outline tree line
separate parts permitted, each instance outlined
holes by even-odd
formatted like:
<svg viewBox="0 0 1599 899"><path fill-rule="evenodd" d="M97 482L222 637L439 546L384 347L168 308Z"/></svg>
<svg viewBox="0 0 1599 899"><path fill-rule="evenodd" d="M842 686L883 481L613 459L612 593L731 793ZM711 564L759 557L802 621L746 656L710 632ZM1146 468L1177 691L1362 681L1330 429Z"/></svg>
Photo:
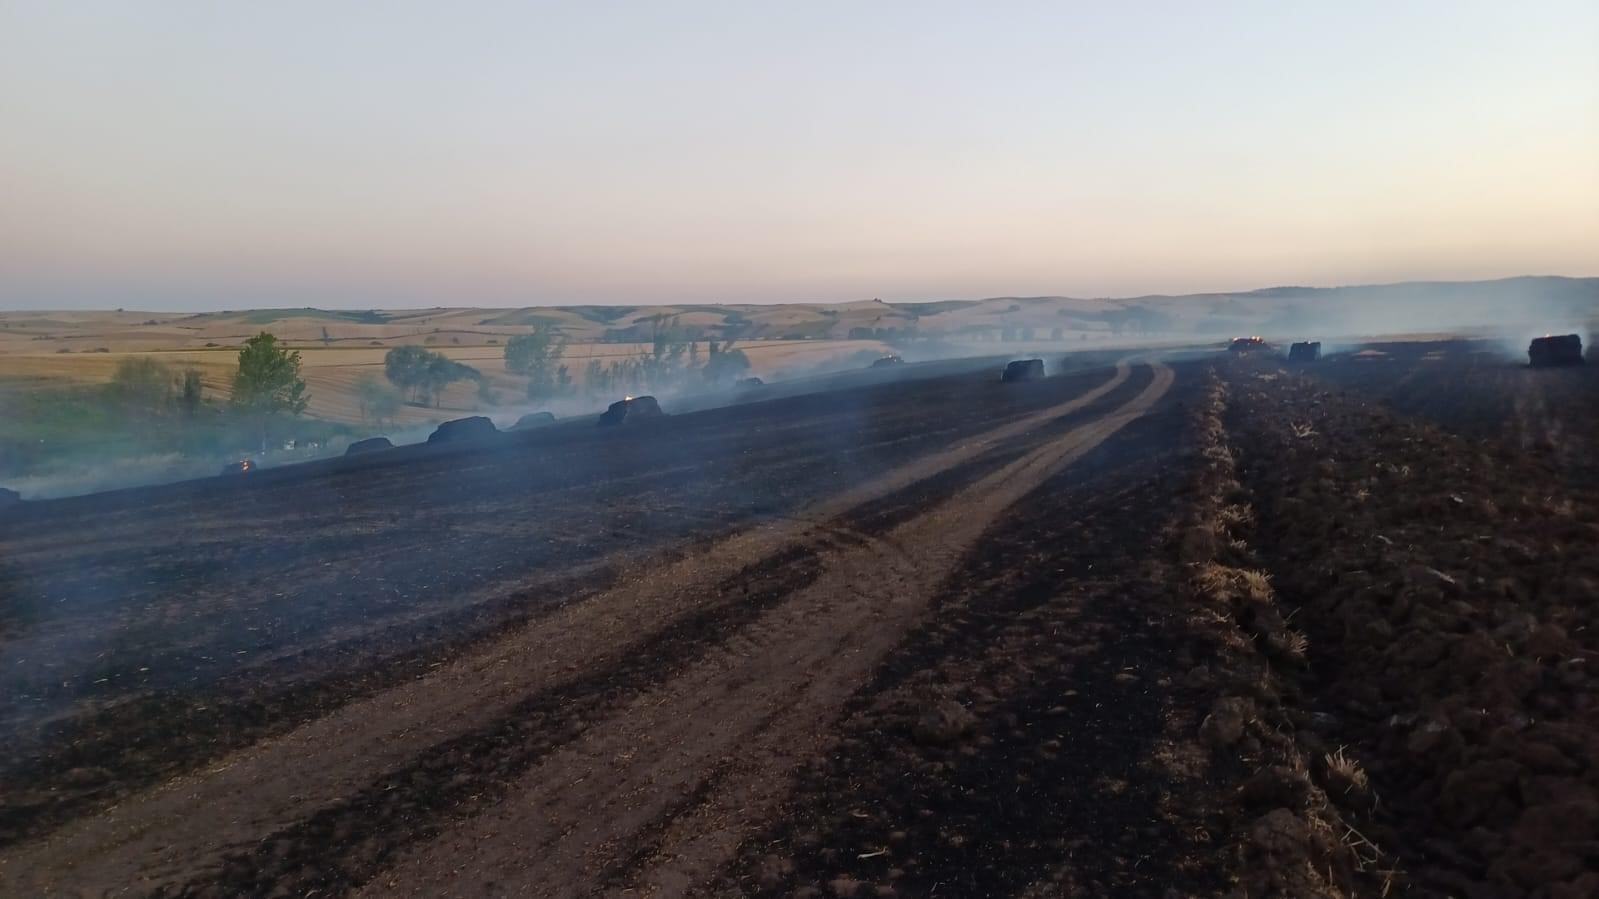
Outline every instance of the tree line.
<svg viewBox="0 0 1599 899"><path fill-rule="evenodd" d="M139 355L120 359L105 384L0 394L0 418L7 426L0 435L0 474L53 470L79 463L103 464L108 460L150 454L192 455L231 452L265 446L275 425L304 413L308 400L298 352L288 351L273 335L264 332L244 342L230 379L231 393L225 401L211 400L200 368L166 363L156 356ZM320 440L340 430L335 424L316 422L295 425L295 435Z"/></svg>
<svg viewBox="0 0 1599 899"><path fill-rule="evenodd" d="M635 355L607 361L589 359L582 372L583 391L592 396L624 392L655 391L694 383L725 384L747 375L751 365L742 350L733 347L734 339L704 341L704 353L697 331L683 327L676 316L653 318L649 346ZM511 338L503 348L506 369L528 378L527 396L535 401L574 393L573 375L562 360L569 340L553 325L537 325L529 333Z"/></svg>

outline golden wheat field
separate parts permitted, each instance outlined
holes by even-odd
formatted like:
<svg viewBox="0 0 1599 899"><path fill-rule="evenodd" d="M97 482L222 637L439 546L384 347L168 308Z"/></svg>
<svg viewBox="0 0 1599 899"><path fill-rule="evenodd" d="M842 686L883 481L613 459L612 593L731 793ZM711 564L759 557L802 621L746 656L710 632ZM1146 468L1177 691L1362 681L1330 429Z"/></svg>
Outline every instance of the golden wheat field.
<svg viewBox="0 0 1599 899"><path fill-rule="evenodd" d="M1085 318L1117 306L1109 302L1049 298L1023 301L1000 299L931 304L913 309L874 301L826 304L600 307L450 308L374 311L271 309L194 313L134 311L0 311L0 382L9 390L107 382L123 358L149 354L176 369L197 368L210 398L226 398L242 342L266 330L300 353L313 417L352 423L362 420L356 388L367 376L383 382L383 356L396 346L420 345L478 369L485 376L486 393L480 397L476 383L460 382L444 392L437 410L405 406L396 423L422 424L448 415L519 403L525 395L526 380L503 369L504 343L539 326L555 327L570 341L563 359L578 390L583 390L583 368L593 359L608 363L649 352L651 334L662 325L725 340L732 335L751 363L751 374L770 381L858 363L893 350L876 336L914 331L955 341L996 336L998 329L1037 328L1040 336L1056 334L1051 348L1078 347L1110 337L1103 323Z"/></svg>
<svg viewBox="0 0 1599 899"><path fill-rule="evenodd" d="M100 343L108 352L16 352L13 347L0 352L0 379L16 387L103 383L109 381L120 362L132 356L150 356L177 370L198 369L208 397L227 398L237 362L237 349L230 347L203 349L160 349L140 341L128 348L107 337ZM354 423L362 421L357 387L366 377L384 382L384 358L390 347L341 347L299 346L310 401L309 414L327 420ZM766 378L790 375L842 361L859 353L891 353L887 346L876 340L828 340L820 341L755 341L739 345L750 359L753 374ZM497 402L509 405L523 400L527 380L504 369L502 345L431 345L435 351L480 370ZM477 384L462 382L447 389L437 410L405 406L396 420L400 424L418 424L437 419L444 412L482 411L492 407L479 398ZM580 390L585 365L596 358L605 364L649 351L647 344L570 344L562 358Z"/></svg>

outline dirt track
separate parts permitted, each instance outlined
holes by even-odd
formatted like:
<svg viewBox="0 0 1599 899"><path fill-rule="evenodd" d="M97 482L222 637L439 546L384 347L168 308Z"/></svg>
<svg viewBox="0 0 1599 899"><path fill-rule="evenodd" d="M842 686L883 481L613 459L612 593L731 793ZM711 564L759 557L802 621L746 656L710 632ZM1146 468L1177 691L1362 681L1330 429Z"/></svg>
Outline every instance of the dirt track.
<svg viewBox="0 0 1599 899"><path fill-rule="evenodd" d="M647 845L653 850L649 867L629 877L674 893L704 880L729 858L745 834L765 820L796 763L823 750L825 727L848 697L925 609L935 590L981 533L1018 499L1143 413L1170 388L1171 370L1157 364L1152 382L1133 400L1096 421L1074 428L875 540L821 558L825 573L669 682L636 698L617 716L521 777L502 805L404 859L372 881L374 894L446 895L464 870L513 893L531 894L556 885L592 882ZM640 838L650 827L661 830L650 840Z"/></svg>
<svg viewBox="0 0 1599 899"><path fill-rule="evenodd" d="M971 550L1022 500L1159 405L1175 378L1166 365L1126 365L1000 392L985 379L891 389L896 406L977 390L986 405L951 409L943 427L922 427L889 439L914 445L903 461L843 480L845 489L689 544L618 558L601 586L488 630L404 680L349 693L296 727L242 722L237 731L252 743L95 815L92 788L75 819L56 826L48 814L33 817L38 835L0 854L0 893L336 894L363 888L377 895L507 893L565 895L637 885L675 893L729 876L745 841L780 818L796 769L826 752L847 701L868 685L888 654L929 617L944 584L971 563ZM31 740L49 749L52 735L116 719L114 704ZM201 688L189 704L229 703L223 677ZM46 538L31 532L19 544L42 553ZM277 504L281 487L255 501ZM792 427L782 439L803 440L806 433ZM1115 471L1124 451L1103 463Z"/></svg>

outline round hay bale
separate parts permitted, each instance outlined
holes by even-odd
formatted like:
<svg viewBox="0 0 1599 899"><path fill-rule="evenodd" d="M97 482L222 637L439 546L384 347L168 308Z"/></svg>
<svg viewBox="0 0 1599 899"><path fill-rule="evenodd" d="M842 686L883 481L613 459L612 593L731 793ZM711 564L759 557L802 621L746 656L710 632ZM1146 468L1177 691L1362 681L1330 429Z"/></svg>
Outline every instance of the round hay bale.
<svg viewBox="0 0 1599 899"><path fill-rule="evenodd" d="M1291 343L1288 359L1291 362L1312 362L1319 361L1321 357L1321 343L1317 340Z"/></svg>
<svg viewBox="0 0 1599 899"><path fill-rule="evenodd" d="M1008 383L1043 379L1046 375L1043 360L1036 359L1016 360L1008 363L1002 374L1002 382Z"/></svg>
<svg viewBox="0 0 1599 899"><path fill-rule="evenodd" d="M350 456L392 448L393 444L387 437L380 436L363 439L352 443L348 446L345 455Z"/></svg>
<svg viewBox="0 0 1599 899"><path fill-rule="evenodd" d="M470 442L482 441L496 437L500 433L489 418L482 416L472 416L466 418L448 421L440 424L427 440L428 444Z"/></svg>
<svg viewBox="0 0 1599 899"><path fill-rule="evenodd" d="M598 423L603 426L611 426L636 423L642 421L664 417L664 413L653 396L627 397L610 405L605 413L600 416Z"/></svg>
<svg viewBox="0 0 1599 899"><path fill-rule="evenodd" d="M1580 335L1574 334L1542 336L1531 341L1528 351L1530 365L1534 367L1543 367L1584 364L1584 359Z"/></svg>
<svg viewBox="0 0 1599 899"><path fill-rule="evenodd" d="M555 422L556 418L553 413L546 411L539 411L526 414L520 417L510 430L515 431L528 430L549 425Z"/></svg>

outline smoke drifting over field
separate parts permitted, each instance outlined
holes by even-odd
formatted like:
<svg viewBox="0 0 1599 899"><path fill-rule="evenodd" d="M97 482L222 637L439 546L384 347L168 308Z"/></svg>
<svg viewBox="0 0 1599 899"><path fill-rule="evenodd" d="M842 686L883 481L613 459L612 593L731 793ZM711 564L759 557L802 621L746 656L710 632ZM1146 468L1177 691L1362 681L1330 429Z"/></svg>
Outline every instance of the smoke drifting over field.
<svg viewBox="0 0 1599 899"><path fill-rule="evenodd" d="M1482 338L1510 364L1525 362L1528 342L1546 334L1578 333L1591 357L1599 322L1599 278L1525 277L1486 282L1430 282L1331 288L1283 287L1237 293L1102 299L1059 297L1005 297L925 303L858 303L832 307L810 304L781 309L749 307L681 307L671 313L695 317L704 340L753 329L781 352L751 371L767 383L756 389L709 385L694 377L631 392L654 392L670 411L691 411L803 391L849 386L881 356L893 351L912 364L982 357L1002 366L1005 359L1043 358L1051 375L1062 370L1066 357L1125 352L1128 347L1209 348L1235 334L1260 334L1284 350L1294 341L1319 340L1326 355L1357 349L1374 338L1410 335L1462 334ZM40 499L214 475L227 458L215 455L132 452L109 451L80 466L58 458L49 466L0 470L0 484L21 491L26 499ZM350 428L345 436L315 436L318 446L251 454L265 468L342 453L350 440L383 434L398 444L423 443L440 420L484 414L505 430L527 412L550 411L562 420L596 415L626 390L613 393L582 391L550 401L428 410L433 421ZM569 308L499 311L498 318L520 326L535 313L564 314L562 327L593 326L586 339L599 341L624 319L587 309L588 318L573 317ZM842 344L845 338L858 341L817 360L812 339ZM861 384L915 374L873 369ZM384 314L370 313L376 324L359 322L340 327L390 328ZM58 365L63 356L38 356Z"/></svg>
<svg viewBox="0 0 1599 899"><path fill-rule="evenodd" d="M1277 310L1259 319L1259 327L1273 339L1322 339L1325 352L1336 352L1354 338L1446 333L1477 334L1500 341L1507 356L1524 358L1529 340L1546 334L1578 333L1586 346L1599 318L1599 279L1521 278L1490 282L1454 283L1416 283L1371 287L1282 290ZM1273 291L1261 291L1251 296L1267 297Z"/></svg>

